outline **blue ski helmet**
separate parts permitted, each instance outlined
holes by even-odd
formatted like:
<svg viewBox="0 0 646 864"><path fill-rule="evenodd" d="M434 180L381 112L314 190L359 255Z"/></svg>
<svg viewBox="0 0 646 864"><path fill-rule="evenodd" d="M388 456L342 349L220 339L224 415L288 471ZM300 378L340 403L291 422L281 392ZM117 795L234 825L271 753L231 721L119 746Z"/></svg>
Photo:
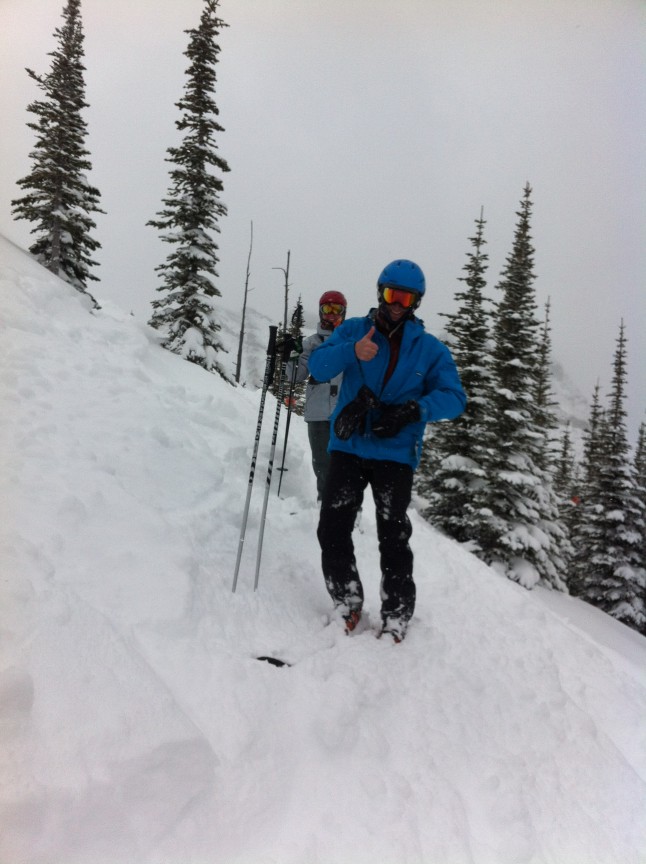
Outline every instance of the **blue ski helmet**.
<svg viewBox="0 0 646 864"><path fill-rule="evenodd" d="M381 288L387 286L399 288L417 293L421 299L425 292L425 278L423 272L419 266L410 260L404 259L398 259L387 265L382 271L378 279L377 285L381 296Z"/></svg>

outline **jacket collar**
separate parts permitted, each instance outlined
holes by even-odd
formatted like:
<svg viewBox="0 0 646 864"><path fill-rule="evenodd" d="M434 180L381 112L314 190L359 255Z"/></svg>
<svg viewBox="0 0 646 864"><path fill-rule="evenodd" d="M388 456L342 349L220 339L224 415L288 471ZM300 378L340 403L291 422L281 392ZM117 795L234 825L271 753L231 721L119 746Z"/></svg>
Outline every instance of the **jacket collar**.
<svg viewBox="0 0 646 864"><path fill-rule="evenodd" d="M381 322L378 307L372 307L367 316L376 327L378 331L388 339L397 331L403 328L412 335L424 331L423 321L414 315L405 318L396 325L389 332L385 327L380 326Z"/></svg>

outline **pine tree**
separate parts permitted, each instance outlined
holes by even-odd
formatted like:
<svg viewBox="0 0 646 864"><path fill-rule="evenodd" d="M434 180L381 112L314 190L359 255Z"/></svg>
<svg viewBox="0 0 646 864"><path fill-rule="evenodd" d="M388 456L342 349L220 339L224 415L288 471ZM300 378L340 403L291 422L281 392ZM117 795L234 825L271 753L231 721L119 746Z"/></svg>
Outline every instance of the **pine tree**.
<svg viewBox="0 0 646 864"><path fill-rule="evenodd" d="M485 304L486 272L489 257L484 251L484 227L486 223L482 214L476 222L476 234L469 239L473 248L463 269L467 275L459 278L466 286L454 295L458 305L456 313L447 315L446 341L452 351L468 400L465 412L453 422L434 425L426 437L420 468L416 476L416 492L429 503L422 515L459 542L474 542L480 535L479 523L480 513L474 503L474 493L484 482L485 451L494 444L488 440L489 418L491 411L490 330L490 313Z"/></svg>
<svg viewBox="0 0 646 864"><path fill-rule="evenodd" d="M291 323L289 329L291 336L295 339L297 346L302 345L303 337L303 330L305 325L304 312L301 296L300 295L291 317ZM304 414L304 408L305 390L306 386L305 381L294 385L292 396L294 403L293 410L299 415Z"/></svg>
<svg viewBox="0 0 646 864"><path fill-rule="evenodd" d="M34 161L31 173L16 182L28 193L12 202L12 213L17 220L24 219L35 224L31 232L39 237L29 250L42 265L89 297L95 309L99 306L86 287L88 280L99 281L89 270L97 264L90 256L101 245L90 235L96 224L89 214L105 212L98 207L100 192L88 182L87 175L91 168L88 151L85 147L87 128L81 111L89 105L85 101L83 32L80 0L68 0L62 14L64 25L54 31L59 47L49 54L52 58L50 71L42 76L27 68L28 73L44 94L44 98L30 104L27 110L36 116L36 120L27 124L36 133L37 141L30 157Z"/></svg>
<svg viewBox="0 0 646 864"><path fill-rule="evenodd" d="M587 427L583 437L584 445L584 483L586 487L594 492L598 487L598 469L601 455L602 439L602 428L605 421L605 412L601 404L600 391L600 385L597 381L593 395L590 410L590 414Z"/></svg>
<svg viewBox="0 0 646 864"><path fill-rule="evenodd" d="M573 551L570 539L571 512L565 516L555 481L557 445L555 434L559 424L554 410L556 403L553 398L551 366L552 355L550 318L551 302L548 298L545 308L545 315L541 331L534 388L533 419L538 438L533 457L541 483L536 487L539 511L538 531L543 531L548 543L545 548L545 557L539 569L544 581L561 590L566 590L567 575Z"/></svg>
<svg viewBox="0 0 646 864"><path fill-rule="evenodd" d="M646 519L646 423L641 423L639 430L634 462L634 472L637 496L641 504L641 510L642 514ZM641 557L643 562L646 562L646 527L642 533L641 544Z"/></svg>
<svg viewBox="0 0 646 864"><path fill-rule="evenodd" d="M157 289L165 295L152 303L154 311L149 324L163 332L163 346L188 360L227 377L217 358L217 353L225 350L217 335L221 327L217 320L215 298L222 296L217 286L218 249L211 232L219 232L218 220L228 212L220 199L224 182L212 171L227 172L229 168L225 160L217 154L216 134L225 131L216 119L219 113L213 96L216 83L216 66L220 49L216 41L221 28L227 26L217 15L219 0L205 0L199 28L186 31L190 41L185 55L190 59L183 96L177 104L182 116L175 126L184 136L180 147L168 147L171 184L158 218L147 223L160 230L162 240L174 246L165 263L156 268L162 275L164 284Z"/></svg>
<svg viewBox="0 0 646 864"><path fill-rule="evenodd" d="M555 490L560 498L565 499L575 495L574 482L575 464L575 460L571 434L570 423L568 422L565 427L561 436L559 452L555 463L554 482Z"/></svg>
<svg viewBox="0 0 646 864"><path fill-rule="evenodd" d="M568 544L566 531L558 517L558 510L548 471L542 470L544 429L535 402L541 364L541 345L534 290L534 250L530 231L531 191L529 183L525 188L517 223L512 251L508 258L498 286L503 295L496 307L493 358L494 387L491 427L496 446L490 453L485 470L488 481L478 495L478 505L486 519L479 545L481 557L510 578L529 588L540 581L564 591Z"/></svg>
<svg viewBox="0 0 646 864"><path fill-rule="evenodd" d="M560 447L554 468L554 490L557 497L560 516L571 536L577 519L577 511L580 501L580 480L572 443L570 425L568 422L562 434Z"/></svg>
<svg viewBox="0 0 646 864"><path fill-rule="evenodd" d="M274 396L278 397L281 385L281 360L285 337L293 337L298 347L302 345L304 318L303 308L300 296L292 314L291 319L287 318L289 322L285 330L282 323L278 324L276 344L277 348L277 361L275 365L273 378L269 389ZM301 403L300 408L302 409L305 384L295 384L293 395L298 407L299 397ZM287 399L291 385L291 380L287 377L283 383L283 390L284 398ZM296 413L302 413L301 409Z"/></svg>
<svg viewBox="0 0 646 864"><path fill-rule="evenodd" d="M576 593L583 599L642 633L646 627L646 609L644 605L644 590L646 586L646 570L642 552L644 517L633 465L630 460L626 428L625 396L626 386L626 344L625 329L622 321L613 364L613 376L608 408L603 421L599 426L598 445L595 450L597 464L590 474L591 482L585 493L592 497L582 515L592 515L588 524L581 525L576 541Z"/></svg>
<svg viewBox="0 0 646 864"><path fill-rule="evenodd" d="M542 471L547 471L554 467L555 456L553 448L554 444L554 434L558 427L558 423L554 408L556 404L553 399L551 369L551 337L550 316L551 302L548 298L545 309L545 316L541 332L535 377L534 390L534 420L540 432L540 439L535 454L535 458L538 466Z"/></svg>
<svg viewBox="0 0 646 864"><path fill-rule="evenodd" d="M299 295L298 300L291 317L291 325L289 329L292 336L297 340L302 339L303 337L303 329L305 325L304 312L301 295Z"/></svg>
<svg viewBox="0 0 646 864"><path fill-rule="evenodd" d="M583 451L582 472L577 505L571 525L571 536L573 547L573 557L570 568L569 587L572 594L579 597L584 589L584 583L587 573L589 555L601 548L602 541L598 530L599 506L598 502L600 486L599 471L601 456L602 429L605 422L605 413L601 405L600 394L600 385L598 381L593 392L587 425L583 435Z"/></svg>
<svg viewBox="0 0 646 864"><path fill-rule="evenodd" d="M281 362L286 335L289 334L289 326L286 331L281 322L277 326L276 349L276 362L274 366L273 377L269 386L269 390L277 399L281 389L281 383L285 394L289 389L289 381L282 382L282 366Z"/></svg>
<svg viewBox="0 0 646 864"><path fill-rule="evenodd" d="M639 429L634 464L634 472L637 497L641 507L642 522L641 539L639 547L639 553L642 567L646 567L646 424L642 423ZM642 602L646 610L646 583L642 592ZM641 627L641 632L646 636L646 624Z"/></svg>

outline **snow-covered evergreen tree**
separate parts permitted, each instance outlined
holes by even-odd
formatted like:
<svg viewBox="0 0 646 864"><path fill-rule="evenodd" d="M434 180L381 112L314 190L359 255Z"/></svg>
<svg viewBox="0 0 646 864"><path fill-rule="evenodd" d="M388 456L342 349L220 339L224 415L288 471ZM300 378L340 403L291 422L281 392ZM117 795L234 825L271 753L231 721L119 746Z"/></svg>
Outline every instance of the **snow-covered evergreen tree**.
<svg viewBox="0 0 646 864"><path fill-rule="evenodd" d="M571 593L578 596L582 593L587 572L589 557L601 548L602 540L597 524L599 517L599 469L601 458L602 429L605 422L605 416L600 397L600 385L598 381L593 392L587 425L583 435L583 456L577 506L571 524L571 538L573 546L573 556L568 583Z"/></svg>
<svg viewBox="0 0 646 864"><path fill-rule="evenodd" d="M509 255L498 286L503 296L496 308L493 357L494 387L491 422L496 447L491 450L485 470L488 482L478 494L478 503L486 520L480 540L480 555L488 563L525 587L531 587L540 581L566 591L565 579L568 545L566 530L560 520L549 473L541 467L544 458L543 441L546 431L541 425L541 415L535 403L541 365L542 345L536 311L533 264L534 252L531 235L531 188L527 183L519 212L512 251Z"/></svg>
<svg viewBox="0 0 646 864"><path fill-rule="evenodd" d="M646 520L646 423L641 423L639 430L634 462L635 481L638 499L641 503L641 507L642 513ZM646 521L645 526L642 532L641 545L641 556L642 562L646 563Z"/></svg>
<svg viewBox="0 0 646 864"><path fill-rule="evenodd" d="M577 509L580 503L580 479L578 466L575 458L569 421L562 433L559 451L556 458L554 469L554 490L557 497L560 516L571 536L577 520Z"/></svg>
<svg viewBox="0 0 646 864"><path fill-rule="evenodd" d="M635 479L637 494L639 500L641 504L641 511L643 519L640 548L640 558L643 566L646 567L646 424L642 423L639 429L634 464ZM646 608L646 583L643 588L642 597L645 610ZM641 632L646 636L646 623L641 627Z"/></svg>
<svg viewBox="0 0 646 864"><path fill-rule="evenodd" d="M541 330L534 388L534 419L541 435L535 455L538 467L545 472L552 469L555 461L554 444L554 434L559 425L554 409L556 404L553 400L551 366L551 339L550 314L551 302L548 298L545 309L545 316Z"/></svg>
<svg viewBox="0 0 646 864"><path fill-rule="evenodd" d="M303 338L303 330L305 325L304 312L301 296L300 295L291 317L291 322L288 330L291 336L295 339L297 346L301 346ZM292 407L296 414L302 415L304 411L304 402L306 382L296 383L292 386L292 382L290 381L285 384L292 393ZM294 369L297 369L295 364Z"/></svg>
<svg viewBox="0 0 646 864"><path fill-rule="evenodd" d="M281 380L282 370L280 361L283 355L283 348L285 344L285 339L294 339L297 346L302 346L304 319L304 313L300 295L290 319L285 314L285 319L289 322L285 330L283 323L278 323L276 361L273 378L269 390L277 398L281 389ZM300 399L299 413L303 413L305 384L295 384L293 395L298 405ZM286 400L291 388L291 380L288 376L282 383L283 395ZM300 352L300 347L298 347L296 352Z"/></svg>
<svg viewBox="0 0 646 864"><path fill-rule="evenodd" d="M590 472L590 482L584 490L590 499L582 511L582 518L592 517L580 525L575 538L576 549L574 590L583 599L628 625L642 632L646 629L646 610L644 606L644 590L646 586L646 573L642 550L644 527L644 513L627 440L625 402L626 380L626 345L625 328L622 321L613 364L613 376L608 408L599 426L595 466Z"/></svg>
<svg viewBox="0 0 646 864"><path fill-rule="evenodd" d="M27 68L29 75L43 92L45 98L32 102L27 109L37 119L27 124L36 134L36 145L29 157L34 161L31 173L16 182L27 192L24 196L12 201L13 217L35 223L30 232L38 237L29 250L42 265L90 298L94 307L98 305L87 289L87 280L99 281L90 268L98 265L90 256L101 246L90 234L96 226L90 214L103 212L99 206L100 192L87 181L90 170L89 152L85 147L87 128L81 112L88 106L85 100L83 32L80 0L68 0L62 14L64 25L54 31L59 46L50 55L52 59L50 71L42 76Z"/></svg>
<svg viewBox="0 0 646 864"><path fill-rule="evenodd" d="M302 340L303 336L303 330L305 323L304 312L301 295L299 295L298 300L291 317L291 324L289 328L289 331L296 340Z"/></svg>
<svg viewBox="0 0 646 864"><path fill-rule="evenodd" d="M555 490L560 498L570 498L576 494L575 485L575 459L571 433L570 423L568 421L561 435L559 451L555 463L554 484Z"/></svg>
<svg viewBox="0 0 646 864"><path fill-rule="evenodd" d="M480 534L480 513L476 504L475 492L484 482L485 451L495 445L489 438L491 408L490 333L490 314L484 295L488 257L485 251L484 227L486 223L482 214L476 222L476 234L470 238L472 250L463 269L467 275L459 278L465 287L456 293L457 312L447 315L446 341L455 359L468 400L465 412L453 421L429 426L419 470L416 475L416 491L428 504L422 515L450 536L462 542L475 542Z"/></svg>
<svg viewBox="0 0 646 864"><path fill-rule="evenodd" d="M226 208L220 199L223 183L219 173L229 171L228 163L217 153L216 134L224 131L217 119L219 113L214 98L219 47L216 40L221 28L228 26L218 17L219 0L205 0L199 27L187 31L189 43L185 56L190 60L183 97L176 103L182 118L176 122L177 129L184 134L180 147L168 147L171 184L158 218L147 223L159 229L162 240L174 246L165 263L156 268L162 275L164 284L156 289L164 295L152 303L154 312L149 323L162 332L164 347L207 369L227 377L217 358L217 353L225 350L217 335L221 327L217 319L215 298L222 296L217 286L218 247L213 238L214 232L219 232L219 218L226 214Z"/></svg>
<svg viewBox="0 0 646 864"><path fill-rule="evenodd" d="M605 412L601 404L600 385L597 381L593 394L587 427L583 435L584 457L583 467L584 471L584 484L586 489L594 490L598 488L598 480L599 466L601 459L602 435L602 428L605 421Z"/></svg>

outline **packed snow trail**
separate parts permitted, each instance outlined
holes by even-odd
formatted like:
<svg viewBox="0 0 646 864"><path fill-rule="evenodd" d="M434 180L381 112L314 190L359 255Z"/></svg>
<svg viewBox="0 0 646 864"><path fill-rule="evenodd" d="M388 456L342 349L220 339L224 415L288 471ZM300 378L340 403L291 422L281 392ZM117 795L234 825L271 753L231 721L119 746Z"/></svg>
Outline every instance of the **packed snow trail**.
<svg viewBox="0 0 646 864"><path fill-rule="evenodd" d="M237 593L231 587L258 406L268 322L253 318L245 379L251 386L235 388L159 348L153 331L111 306L91 315L82 297L0 238L0 341L2 646L0 669L0 861L4 864L534 864L636 864L645 860L646 750L646 640L601 613L565 595L523 589L499 577L412 512L418 607L406 640L399 646L374 638L379 609L377 547L372 503L366 500L355 547L366 592L367 625L349 637L333 622L318 563L316 490L304 424L294 416L281 500L271 491L259 591L252 589L263 482L256 478ZM263 480L272 429L265 423L257 472ZM235 356L236 316L224 311L224 332ZM292 665L280 668L256 661L259 655L281 656Z"/></svg>

